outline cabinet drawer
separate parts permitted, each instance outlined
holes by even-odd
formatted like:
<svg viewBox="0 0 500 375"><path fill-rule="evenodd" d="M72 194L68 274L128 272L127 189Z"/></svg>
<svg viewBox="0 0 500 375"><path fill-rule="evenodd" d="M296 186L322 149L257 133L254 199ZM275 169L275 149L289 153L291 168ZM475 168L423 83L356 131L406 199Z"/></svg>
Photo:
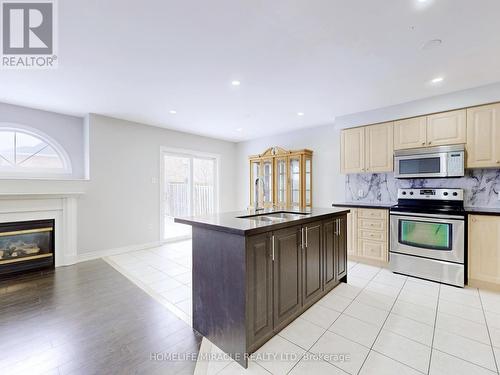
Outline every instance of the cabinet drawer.
<svg viewBox="0 0 500 375"><path fill-rule="evenodd" d="M359 214L357 215L361 218L374 219L385 219L386 217L386 210L380 209L359 209Z"/></svg>
<svg viewBox="0 0 500 375"><path fill-rule="evenodd" d="M385 242L387 239L387 235L386 231L378 231L366 230L360 229L359 234L360 239L364 239L374 241L381 241Z"/></svg>
<svg viewBox="0 0 500 375"><path fill-rule="evenodd" d="M375 219L368 219L360 218L359 217L358 222L359 229L377 230L379 231L386 230L386 222L385 220Z"/></svg>
<svg viewBox="0 0 500 375"><path fill-rule="evenodd" d="M371 259L383 261L387 261L387 249L386 242L381 242L373 241L362 239L358 240L359 245L359 249L363 257Z"/></svg>

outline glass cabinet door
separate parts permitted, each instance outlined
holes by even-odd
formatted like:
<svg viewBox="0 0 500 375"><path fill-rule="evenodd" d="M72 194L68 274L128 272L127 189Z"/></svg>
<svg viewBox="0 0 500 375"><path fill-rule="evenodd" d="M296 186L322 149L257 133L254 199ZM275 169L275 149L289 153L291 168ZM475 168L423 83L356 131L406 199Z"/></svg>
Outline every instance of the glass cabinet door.
<svg viewBox="0 0 500 375"><path fill-rule="evenodd" d="M261 206L262 202L262 198L256 195L260 192L255 188L255 183L257 178L261 176L261 163L258 159L257 161L251 161L251 166L250 170L251 174L250 183L250 191L251 199L250 206L255 207L257 201ZM262 186L262 182L259 182L260 186ZM262 192L259 193L262 194Z"/></svg>
<svg viewBox="0 0 500 375"><path fill-rule="evenodd" d="M312 186L311 188L312 182L312 162L311 158L307 157L305 160L305 175L304 173L305 181L305 206L309 206L308 207L312 206Z"/></svg>
<svg viewBox="0 0 500 375"><path fill-rule="evenodd" d="M263 201L265 207L272 207L273 203L273 159L263 160L263 185L261 182L259 186L263 187Z"/></svg>
<svg viewBox="0 0 500 375"><path fill-rule="evenodd" d="M300 157L291 157L289 164L290 188L290 205L294 207L300 206L301 202L301 190L300 167Z"/></svg>
<svg viewBox="0 0 500 375"><path fill-rule="evenodd" d="M287 158L277 158L276 161L276 205L279 207L286 207L287 203L287 190L288 186L287 179Z"/></svg>

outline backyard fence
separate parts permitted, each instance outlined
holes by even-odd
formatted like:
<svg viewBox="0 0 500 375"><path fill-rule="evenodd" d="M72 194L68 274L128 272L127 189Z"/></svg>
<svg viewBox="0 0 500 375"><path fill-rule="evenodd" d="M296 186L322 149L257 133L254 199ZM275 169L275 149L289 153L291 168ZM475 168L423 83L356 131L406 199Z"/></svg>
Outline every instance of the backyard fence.
<svg viewBox="0 0 500 375"><path fill-rule="evenodd" d="M167 183L165 191L165 205L166 215L172 217L187 216L191 215L190 204L190 192L189 185L185 183ZM192 215L199 215L208 214L214 212L214 190L213 186L197 184L193 185L193 206Z"/></svg>

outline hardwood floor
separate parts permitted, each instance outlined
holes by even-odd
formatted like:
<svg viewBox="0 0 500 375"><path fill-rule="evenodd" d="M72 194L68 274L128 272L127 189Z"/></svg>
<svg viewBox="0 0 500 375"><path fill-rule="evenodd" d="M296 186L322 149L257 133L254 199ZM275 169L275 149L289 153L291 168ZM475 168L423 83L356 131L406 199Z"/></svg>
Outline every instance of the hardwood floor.
<svg viewBox="0 0 500 375"><path fill-rule="evenodd" d="M192 374L201 341L199 334L102 260L96 260L45 272L39 272L9 280L0 281L0 373L5 374L160 374ZM182 358L178 361L165 359L167 353L190 354L191 358ZM151 360L153 353L163 353L163 360Z"/></svg>

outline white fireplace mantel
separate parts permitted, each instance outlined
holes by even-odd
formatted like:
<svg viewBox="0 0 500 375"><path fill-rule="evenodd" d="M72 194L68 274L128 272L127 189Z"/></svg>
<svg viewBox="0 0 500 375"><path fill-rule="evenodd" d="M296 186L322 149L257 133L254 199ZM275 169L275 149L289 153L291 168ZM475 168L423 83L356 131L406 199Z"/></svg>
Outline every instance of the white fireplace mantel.
<svg viewBox="0 0 500 375"><path fill-rule="evenodd" d="M63 192L61 193L0 193L0 223L35 220L52 219L56 222L54 231L55 239L55 267L73 264L77 262L77 203L78 197L85 193L79 192Z"/></svg>

